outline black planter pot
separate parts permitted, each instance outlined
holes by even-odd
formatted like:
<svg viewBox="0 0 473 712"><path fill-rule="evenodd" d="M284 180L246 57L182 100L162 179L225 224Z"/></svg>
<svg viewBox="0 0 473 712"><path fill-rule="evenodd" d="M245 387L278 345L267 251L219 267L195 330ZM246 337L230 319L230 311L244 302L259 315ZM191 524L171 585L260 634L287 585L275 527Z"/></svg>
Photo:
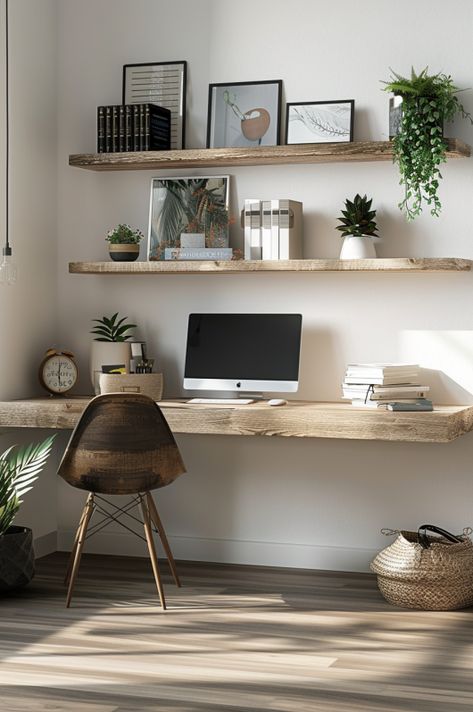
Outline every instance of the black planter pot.
<svg viewBox="0 0 473 712"><path fill-rule="evenodd" d="M34 576L34 555L32 531L28 528L17 526L11 526L4 535L0 535L0 593L15 590L27 585Z"/></svg>
<svg viewBox="0 0 473 712"><path fill-rule="evenodd" d="M138 258L140 249L139 244L132 243L128 244L121 243L119 244L109 244L109 252L110 256L113 261L134 261Z"/></svg>

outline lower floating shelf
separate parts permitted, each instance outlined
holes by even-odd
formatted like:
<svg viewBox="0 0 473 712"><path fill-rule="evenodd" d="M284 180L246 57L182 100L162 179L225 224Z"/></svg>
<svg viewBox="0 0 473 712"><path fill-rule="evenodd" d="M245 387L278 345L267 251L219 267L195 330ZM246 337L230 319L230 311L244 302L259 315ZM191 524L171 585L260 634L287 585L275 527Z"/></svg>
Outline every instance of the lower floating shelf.
<svg viewBox="0 0 473 712"><path fill-rule="evenodd" d="M334 403L291 401L286 406L272 407L263 402L239 406L202 405L190 404L182 400L159 402L160 406L172 431L177 434L298 437L303 438L325 438L434 443L447 443L473 430L473 406L437 406L433 412L380 412L362 408L358 409L344 403ZM0 427L14 427L72 429L91 397L57 397L0 402Z"/></svg>
<svg viewBox="0 0 473 712"><path fill-rule="evenodd" d="M467 258L387 258L352 260L324 259L276 260L189 261L103 262L69 262L69 272L75 274L219 274L266 272L415 272L425 272L468 271L472 269L473 261Z"/></svg>

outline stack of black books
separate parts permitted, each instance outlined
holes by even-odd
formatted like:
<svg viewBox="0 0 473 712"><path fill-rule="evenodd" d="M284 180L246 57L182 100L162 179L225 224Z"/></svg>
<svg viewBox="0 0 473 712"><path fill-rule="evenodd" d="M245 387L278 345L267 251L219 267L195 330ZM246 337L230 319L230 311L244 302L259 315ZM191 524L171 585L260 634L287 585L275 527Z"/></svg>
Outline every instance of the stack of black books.
<svg viewBox="0 0 473 712"><path fill-rule="evenodd" d="M101 106L97 107L97 152L99 153L158 150L170 150L171 114L170 110L152 103L126 104Z"/></svg>

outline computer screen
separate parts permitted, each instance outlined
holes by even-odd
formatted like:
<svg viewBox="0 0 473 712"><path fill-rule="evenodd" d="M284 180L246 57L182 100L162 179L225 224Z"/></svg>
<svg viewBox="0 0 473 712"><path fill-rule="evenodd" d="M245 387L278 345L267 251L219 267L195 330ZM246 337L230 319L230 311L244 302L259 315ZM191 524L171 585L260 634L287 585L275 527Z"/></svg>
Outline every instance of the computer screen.
<svg viewBox="0 0 473 712"><path fill-rule="evenodd" d="M295 392L298 386L302 315L298 314L189 314L184 379L184 388L202 390Z"/></svg>

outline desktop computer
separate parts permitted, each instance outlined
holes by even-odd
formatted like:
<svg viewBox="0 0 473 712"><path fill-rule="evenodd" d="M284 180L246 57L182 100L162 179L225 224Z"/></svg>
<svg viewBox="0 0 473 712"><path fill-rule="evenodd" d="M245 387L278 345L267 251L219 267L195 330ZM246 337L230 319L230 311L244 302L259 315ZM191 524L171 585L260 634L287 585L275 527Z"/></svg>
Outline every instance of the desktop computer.
<svg viewBox="0 0 473 712"><path fill-rule="evenodd" d="M235 395L231 399L208 398L191 399L195 402L232 402L242 393L268 391L286 393L294 392L298 390L299 365L302 323L302 314L189 314L184 379L184 389L210 391L230 391ZM239 399L239 403L252 402L252 399Z"/></svg>

